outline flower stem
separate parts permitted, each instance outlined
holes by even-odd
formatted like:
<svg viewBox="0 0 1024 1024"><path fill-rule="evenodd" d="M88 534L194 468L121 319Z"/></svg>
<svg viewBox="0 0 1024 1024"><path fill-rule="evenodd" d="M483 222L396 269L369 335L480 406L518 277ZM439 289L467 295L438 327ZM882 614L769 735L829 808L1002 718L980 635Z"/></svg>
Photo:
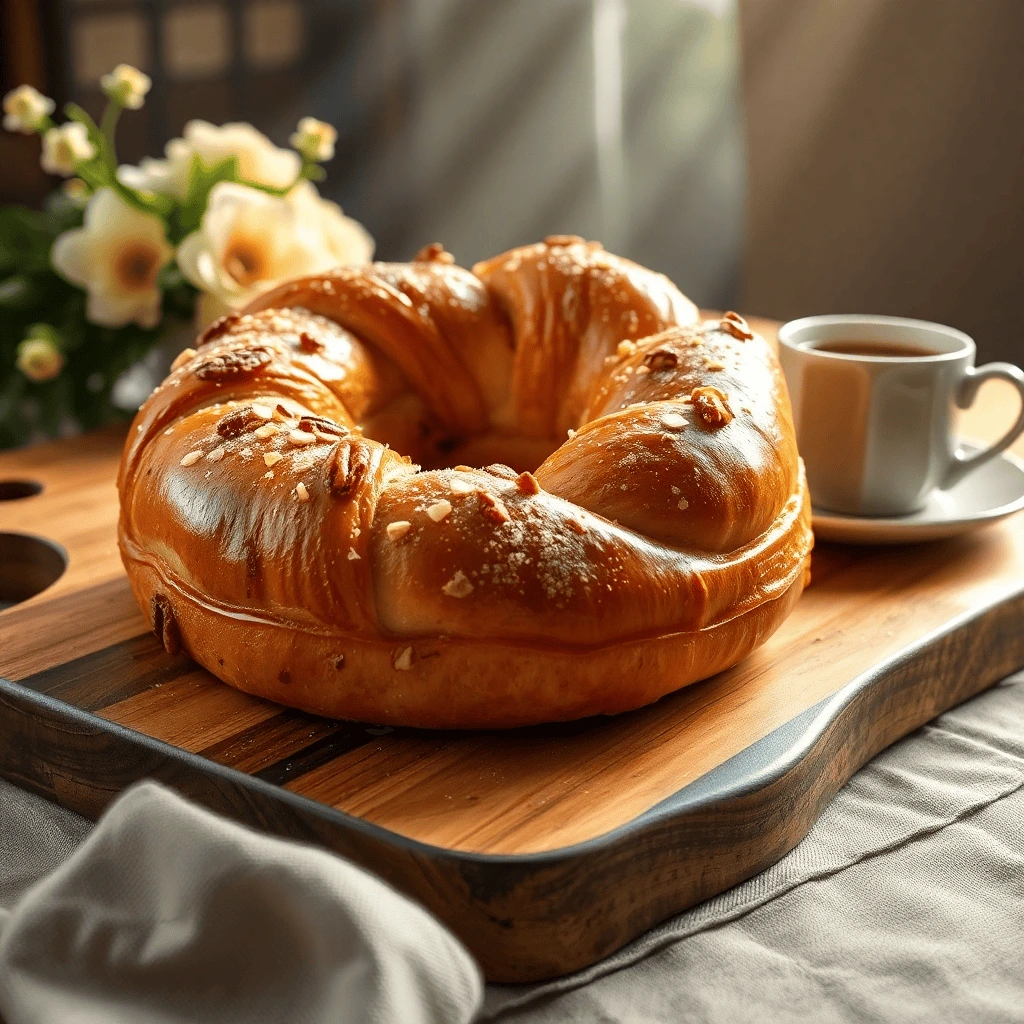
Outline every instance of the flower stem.
<svg viewBox="0 0 1024 1024"><path fill-rule="evenodd" d="M106 108L100 124L100 130L107 142L110 160L115 168L116 166L115 131L123 107L111 99Z"/></svg>

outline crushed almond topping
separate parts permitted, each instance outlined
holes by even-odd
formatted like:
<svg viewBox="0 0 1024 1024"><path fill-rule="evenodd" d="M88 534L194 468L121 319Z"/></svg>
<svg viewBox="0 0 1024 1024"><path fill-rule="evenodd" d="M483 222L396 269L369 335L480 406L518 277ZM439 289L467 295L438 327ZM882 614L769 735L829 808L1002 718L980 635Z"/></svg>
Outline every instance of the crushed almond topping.
<svg viewBox="0 0 1024 1024"><path fill-rule="evenodd" d="M239 453L242 457L247 458L251 457L253 453L251 448L245 447Z"/></svg>
<svg viewBox="0 0 1024 1024"><path fill-rule="evenodd" d="M569 528L574 532L581 535L585 534L587 530L586 526L578 521L570 518L567 521Z"/></svg>
<svg viewBox="0 0 1024 1024"><path fill-rule="evenodd" d="M308 502L310 497L308 491L303 482L299 481L295 487L295 493L299 502Z"/></svg>
<svg viewBox="0 0 1024 1024"><path fill-rule="evenodd" d="M268 470L263 476L264 479L274 479L274 474L272 470Z"/></svg>
<svg viewBox="0 0 1024 1024"><path fill-rule="evenodd" d="M440 522L451 513L452 509L451 503L445 499L440 499L425 510L430 519L436 522Z"/></svg>
<svg viewBox="0 0 1024 1024"><path fill-rule="evenodd" d="M282 454L275 452L268 452L263 455L263 461L267 467L272 467L283 458Z"/></svg>
<svg viewBox="0 0 1024 1024"><path fill-rule="evenodd" d="M576 438L577 431L571 428L567 430L567 436L570 440Z"/></svg>
<svg viewBox="0 0 1024 1024"><path fill-rule="evenodd" d="M534 495L540 492L541 489L539 483L531 472L527 471L518 475L515 482L520 492L530 495Z"/></svg>
<svg viewBox="0 0 1024 1024"><path fill-rule="evenodd" d="M280 432L277 426L268 423L258 428L254 432L254 436L260 439L266 439Z"/></svg>
<svg viewBox="0 0 1024 1024"><path fill-rule="evenodd" d="M636 344L628 339L624 339L617 344L616 354L623 359L636 353Z"/></svg>
<svg viewBox="0 0 1024 1024"><path fill-rule="evenodd" d="M169 435L174 432L172 431L174 430L173 426L168 428L164 431L164 436Z"/></svg>
<svg viewBox="0 0 1024 1024"><path fill-rule="evenodd" d="M683 429L688 425L688 421L681 415L677 413L671 412L662 416L661 421L662 425L668 429L675 430Z"/></svg>
<svg viewBox="0 0 1024 1024"><path fill-rule="evenodd" d="M699 387L694 389L691 395L694 407L707 425L719 427L727 425L733 418L733 414L727 402L727 396L717 388L711 387Z"/></svg>
<svg viewBox="0 0 1024 1024"><path fill-rule="evenodd" d="M412 262L435 262L447 265L454 264L454 256L446 251L442 243L435 242L425 245L414 257Z"/></svg>
<svg viewBox="0 0 1024 1024"><path fill-rule="evenodd" d="M455 598L463 598L469 595L474 589L473 585L461 570L458 570L452 578L442 588L442 592L446 595Z"/></svg>
<svg viewBox="0 0 1024 1024"><path fill-rule="evenodd" d="M507 508L501 499L485 491L479 491L480 497L483 506L481 510L483 516L492 521L500 523L509 521L511 518Z"/></svg>
<svg viewBox="0 0 1024 1024"><path fill-rule="evenodd" d="M453 469L458 472L472 472L474 468L466 465L456 465Z"/></svg>
<svg viewBox="0 0 1024 1024"><path fill-rule="evenodd" d="M279 402L275 407L273 411L273 415L275 418L283 421L295 418L295 414L291 413L284 404Z"/></svg>
<svg viewBox="0 0 1024 1024"><path fill-rule="evenodd" d="M333 443L339 439L339 435L335 435L326 433L318 427L314 427L312 432L316 438L324 442Z"/></svg>
<svg viewBox="0 0 1024 1024"><path fill-rule="evenodd" d="M476 489L474 485L466 481L459 478L453 478L450 483L450 489L454 494L461 495L465 495L471 493Z"/></svg>
<svg viewBox="0 0 1024 1024"><path fill-rule="evenodd" d="M681 510L685 511L689 506L689 501L685 498L680 498L676 506Z"/></svg>
<svg viewBox="0 0 1024 1024"><path fill-rule="evenodd" d="M196 463L203 456L203 452L200 450L194 450L185 455L180 462L180 466L190 466Z"/></svg>
<svg viewBox="0 0 1024 1024"><path fill-rule="evenodd" d="M719 324L720 330L728 333L739 340L747 341L753 339L755 335L743 317L733 311L729 311L724 315Z"/></svg>
<svg viewBox="0 0 1024 1024"><path fill-rule="evenodd" d="M411 669L412 665L412 657L413 651L412 647L407 647L396 653L393 663L395 669L401 671L407 671Z"/></svg>
<svg viewBox="0 0 1024 1024"><path fill-rule="evenodd" d="M645 375L651 373L650 366L643 365L636 367L635 372L634 370L635 375Z"/></svg>
<svg viewBox="0 0 1024 1024"><path fill-rule="evenodd" d="M192 359L197 353L194 348L188 347L183 350L173 361L170 368L172 372L176 371Z"/></svg>
<svg viewBox="0 0 1024 1024"><path fill-rule="evenodd" d="M289 432L288 437L289 442L293 444L302 446L315 443L317 437L311 432L298 429L294 429Z"/></svg>
<svg viewBox="0 0 1024 1024"><path fill-rule="evenodd" d="M270 420L273 416L273 410L271 407L257 403L252 404L252 410L255 415L265 420Z"/></svg>
<svg viewBox="0 0 1024 1024"><path fill-rule="evenodd" d="M350 547L347 554L347 560L351 561L356 560L360 560L361 556L357 553L353 547Z"/></svg>
<svg viewBox="0 0 1024 1024"><path fill-rule="evenodd" d="M387 535L390 540L395 541L400 539L408 533L411 527L410 521L401 520L389 523L386 528Z"/></svg>
<svg viewBox="0 0 1024 1024"><path fill-rule="evenodd" d="M705 363L706 368L710 371L721 371L725 369L725 364L717 360L707 360Z"/></svg>
<svg viewBox="0 0 1024 1024"><path fill-rule="evenodd" d="M217 462L221 460L226 453L226 448L223 446L219 446L206 455L206 460L213 462Z"/></svg>

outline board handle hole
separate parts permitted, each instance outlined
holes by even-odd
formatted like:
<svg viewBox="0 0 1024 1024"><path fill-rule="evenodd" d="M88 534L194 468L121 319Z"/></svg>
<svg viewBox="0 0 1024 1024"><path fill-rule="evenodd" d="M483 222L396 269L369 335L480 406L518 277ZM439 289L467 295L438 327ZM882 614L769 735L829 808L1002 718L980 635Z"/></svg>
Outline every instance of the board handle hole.
<svg viewBox="0 0 1024 1024"><path fill-rule="evenodd" d="M42 492L43 488L42 484L32 480L14 479L0 480L0 501L8 501L17 500L34 496Z"/></svg>
<svg viewBox="0 0 1024 1024"><path fill-rule="evenodd" d="M59 579L64 572L68 561L66 553L57 545L49 541L29 535L12 533L0 533L0 611L27 600L46 589Z"/></svg>

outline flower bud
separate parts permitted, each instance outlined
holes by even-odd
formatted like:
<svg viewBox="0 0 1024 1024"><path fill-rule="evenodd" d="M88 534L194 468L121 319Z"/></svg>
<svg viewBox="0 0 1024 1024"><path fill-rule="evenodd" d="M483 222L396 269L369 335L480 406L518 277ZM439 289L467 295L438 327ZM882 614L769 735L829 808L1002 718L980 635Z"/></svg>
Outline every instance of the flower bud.
<svg viewBox="0 0 1024 1024"><path fill-rule="evenodd" d="M78 122L70 122L50 129L43 135L43 147L41 157L41 165L46 172L67 177L75 173L78 163L90 160L96 153L95 145L89 140L86 127Z"/></svg>
<svg viewBox="0 0 1024 1024"><path fill-rule="evenodd" d="M29 379L38 382L50 380L59 374L64 364L64 356L52 338L52 329L47 329L47 333L33 333L37 328L32 328L29 336L19 343L17 350L16 367Z"/></svg>
<svg viewBox="0 0 1024 1024"><path fill-rule="evenodd" d="M307 161L320 163L331 159L335 156L336 128L324 122L308 116L301 119L298 125L298 129L290 138L291 145L301 153Z"/></svg>
<svg viewBox="0 0 1024 1024"><path fill-rule="evenodd" d="M80 178L70 178L63 183L62 191L67 198L76 206L84 209L90 195L90 191L87 183Z"/></svg>
<svg viewBox="0 0 1024 1024"><path fill-rule="evenodd" d="M152 82L149 76L129 64L120 64L111 72L101 77L100 82L103 91L111 101L129 109L137 110L143 106L145 96L151 90Z"/></svg>
<svg viewBox="0 0 1024 1024"><path fill-rule="evenodd" d="M32 134L37 131L41 124L56 108L53 100L44 96L31 86L22 85L4 95L3 103L4 117L3 126L6 130Z"/></svg>

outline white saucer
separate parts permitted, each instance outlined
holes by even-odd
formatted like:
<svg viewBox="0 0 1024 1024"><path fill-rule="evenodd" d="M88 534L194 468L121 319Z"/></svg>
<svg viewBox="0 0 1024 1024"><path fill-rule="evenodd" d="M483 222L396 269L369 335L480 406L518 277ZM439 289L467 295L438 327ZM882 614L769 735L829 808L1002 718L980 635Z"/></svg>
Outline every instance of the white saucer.
<svg viewBox="0 0 1024 1024"><path fill-rule="evenodd" d="M1007 517L1024 508L1024 461L1009 453L1005 452L979 467L948 491L935 491L923 509L910 515L898 517L857 517L813 508L813 526L816 537L821 540L860 545L910 543L947 538L973 530ZM962 448L968 454L978 450L979 446L963 441Z"/></svg>

